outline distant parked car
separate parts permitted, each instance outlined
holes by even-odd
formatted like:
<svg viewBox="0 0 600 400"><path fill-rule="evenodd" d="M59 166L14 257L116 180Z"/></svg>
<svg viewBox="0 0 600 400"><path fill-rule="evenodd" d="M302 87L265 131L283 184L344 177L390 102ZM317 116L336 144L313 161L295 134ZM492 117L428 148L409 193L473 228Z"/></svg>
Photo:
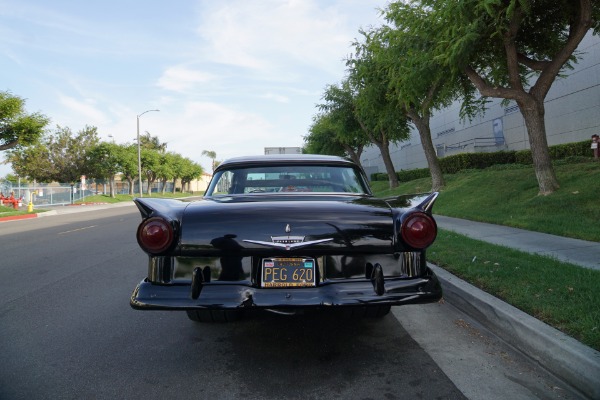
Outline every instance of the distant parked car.
<svg viewBox="0 0 600 400"><path fill-rule="evenodd" d="M137 230L138 244L149 256L148 276L136 287L131 297L131 307L143 310L185 310L189 318L196 321L226 321L239 318L245 311L259 309L291 314L309 309L342 309L353 315L384 316L396 305L437 302L443 294L435 274L426 266L426 250L435 240L438 228L430 212L438 193L411 195L382 199L373 197L362 168L340 157L307 155L277 155L236 158L220 163L204 196L200 201L140 198L135 200L143 218Z"/></svg>

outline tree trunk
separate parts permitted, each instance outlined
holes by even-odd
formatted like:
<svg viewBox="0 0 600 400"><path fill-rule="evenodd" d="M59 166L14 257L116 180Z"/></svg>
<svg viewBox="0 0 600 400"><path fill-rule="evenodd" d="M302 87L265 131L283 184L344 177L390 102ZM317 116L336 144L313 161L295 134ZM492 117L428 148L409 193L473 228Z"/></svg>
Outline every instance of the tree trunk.
<svg viewBox="0 0 600 400"><path fill-rule="evenodd" d="M445 183L442 172L436 152L432 142L430 127L428 117L422 118L413 110L408 110L407 114L411 119L418 130L422 146L426 157L432 180L432 191L437 191L441 189L445 186Z"/></svg>
<svg viewBox="0 0 600 400"><path fill-rule="evenodd" d="M362 165L360 163L360 157L362 153L363 149L363 146L358 147L360 148L355 149L351 146L343 144L342 145L342 146L346 152L350 157L352 161L358 165Z"/></svg>
<svg viewBox="0 0 600 400"><path fill-rule="evenodd" d="M133 196L134 194L134 180L132 178L128 177L126 178L128 182L129 188L128 193L129 191L129 195Z"/></svg>
<svg viewBox="0 0 600 400"><path fill-rule="evenodd" d="M528 96L527 99L517 100L517 103L524 118L528 134L531 151L533 160L533 164L539 188L539 194L544 195L548 195L560 188L559 184L552 165L547 141L544 117L545 111L543 100L537 101L532 97Z"/></svg>
<svg viewBox="0 0 600 400"><path fill-rule="evenodd" d="M109 185L109 194L111 198L114 198L115 196L114 177L115 176L111 175L108 177Z"/></svg>
<svg viewBox="0 0 600 400"><path fill-rule="evenodd" d="M376 141L375 143L380 150L382 157L389 179L389 184L390 188L395 188L399 186L398 178L389 152L389 142L385 141Z"/></svg>
<svg viewBox="0 0 600 400"><path fill-rule="evenodd" d="M389 180L389 184L390 188L395 188L399 186L398 180L395 169L393 165L389 151L389 141L384 131L382 129L380 132L381 136L377 137L374 133L369 130L362 121L358 120L359 124L370 140L374 144L379 148Z"/></svg>

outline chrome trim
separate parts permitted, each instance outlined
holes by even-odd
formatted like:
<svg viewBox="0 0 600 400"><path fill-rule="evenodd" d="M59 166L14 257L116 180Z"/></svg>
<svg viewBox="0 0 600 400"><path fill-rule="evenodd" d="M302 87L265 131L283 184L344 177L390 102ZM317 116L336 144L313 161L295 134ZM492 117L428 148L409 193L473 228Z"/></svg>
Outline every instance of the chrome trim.
<svg viewBox="0 0 600 400"><path fill-rule="evenodd" d="M402 266L403 273L411 278L419 276L422 274L421 256L420 252L400 252L400 262Z"/></svg>
<svg viewBox="0 0 600 400"><path fill-rule="evenodd" d="M243 242L257 244L269 247L281 248L286 250L290 250L308 246L310 245L322 243L332 241L334 238L329 238L327 239L313 240L313 241L294 243L281 243L261 241L251 240L243 240Z"/></svg>
<svg viewBox="0 0 600 400"><path fill-rule="evenodd" d="M164 284L171 283L174 278L174 261L173 257L167 256L153 256L149 257L148 270L148 280L153 283Z"/></svg>
<svg viewBox="0 0 600 400"><path fill-rule="evenodd" d="M304 241L305 236L271 236L272 242L277 243L285 243L283 244L290 243L299 243Z"/></svg>
<svg viewBox="0 0 600 400"><path fill-rule="evenodd" d="M417 207L425 212L430 213L436 200L439 195L439 192L433 192L422 201Z"/></svg>

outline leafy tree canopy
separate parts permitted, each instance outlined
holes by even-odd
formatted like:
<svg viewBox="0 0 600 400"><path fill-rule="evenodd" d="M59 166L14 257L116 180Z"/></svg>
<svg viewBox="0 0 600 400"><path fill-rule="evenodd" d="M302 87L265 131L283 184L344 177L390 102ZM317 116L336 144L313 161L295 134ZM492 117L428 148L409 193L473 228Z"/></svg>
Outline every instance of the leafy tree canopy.
<svg viewBox="0 0 600 400"><path fill-rule="evenodd" d="M553 83L565 69L570 68L580 55L575 51L583 38L592 28L596 34L600 32L600 2L589 0L412 0L391 2L385 10L386 20L394 22L400 35L417 38L425 44L423 53L450 76L465 75L482 96L515 101L520 109L526 124L537 178L541 194L549 194L560 188L549 157L544 118L544 100ZM415 60L419 60L419 54L414 54Z"/></svg>
<svg viewBox="0 0 600 400"><path fill-rule="evenodd" d="M49 119L45 116L39 113L35 113L29 114L25 112L25 100L8 92L0 92L0 150L6 150L18 147L22 147L35 144L43 134L45 127L49 124Z"/></svg>

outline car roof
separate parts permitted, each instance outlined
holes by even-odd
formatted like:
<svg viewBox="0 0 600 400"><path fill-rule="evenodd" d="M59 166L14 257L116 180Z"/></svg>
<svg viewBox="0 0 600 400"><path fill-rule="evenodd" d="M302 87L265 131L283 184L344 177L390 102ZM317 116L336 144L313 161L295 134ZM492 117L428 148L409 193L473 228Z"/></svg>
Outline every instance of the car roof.
<svg viewBox="0 0 600 400"><path fill-rule="evenodd" d="M302 163L313 164L318 164L322 163L329 164L341 164L349 166L353 166L356 164L347 159L337 156L310 154L276 154L274 155L263 155L236 157L228 159L220 163L216 170L217 171L229 167L233 165L237 166L242 165L263 165L270 164L293 163L304 164Z"/></svg>

